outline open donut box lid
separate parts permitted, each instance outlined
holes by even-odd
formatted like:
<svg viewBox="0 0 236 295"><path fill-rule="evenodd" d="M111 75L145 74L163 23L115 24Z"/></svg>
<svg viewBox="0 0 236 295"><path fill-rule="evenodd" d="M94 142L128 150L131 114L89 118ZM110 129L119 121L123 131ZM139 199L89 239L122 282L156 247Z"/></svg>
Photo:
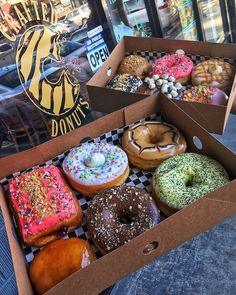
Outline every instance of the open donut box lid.
<svg viewBox="0 0 236 295"><path fill-rule="evenodd" d="M108 113L131 104L148 96L147 94L137 93L129 93L122 91L105 88L109 80L117 73L121 60L128 54L139 52L143 52L143 56L149 56L151 60L153 57L153 52L159 52L174 53L179 49L183 49L186 54L192 55L200 60L204 56L209 59L210 58L219 57L236 59L236 44L218 44L207 42L203 42L176 40L155 38L131 37L124 37L112 52L108 59L104 63L100 69L91 79L87 84L88 92L90 97L91 105L93 110ZM227 106L212 105L194 102L189 102L172 99L178 105L195 120L207 130L213 133L223 134L232 106L235 99L235 110L236 108L236 79L234 79L233 85L229 97Z"/></svg>
<svg viewBox="0 0 236 295"><path fill-rule="evenodd" d="M220 162L227 170L232 180L229 184L205 196L161 222L157 225L118 249L100 258L87 267L76 272L50 290L46 294L77 294L78 290L80 294L87 295L97 294L123 277L145 265L186 241L203 232L236 213L236 168L236 155L225 147L185 113L178 106L161 94L157 94L144 99L134 104L107 115L72 132L52 140L26 151L4 158L0 159L0 179L14 173L45 162L63 152L79 144L83 138L88 136L92 138L114 129L133 123L154 113L161 113L164 121L177 127L183 134L187 141L189 151L206 154ZM0 186L0 203L9 242L17 283L19 295L33 294L33 290L28 276L25 258L15 234L11 215L2 189ZM197 137L202 142L202 149L200 150L195 146L193 138ZM144 251L150 244L155 246L153 250L144 255Z"/></svg>

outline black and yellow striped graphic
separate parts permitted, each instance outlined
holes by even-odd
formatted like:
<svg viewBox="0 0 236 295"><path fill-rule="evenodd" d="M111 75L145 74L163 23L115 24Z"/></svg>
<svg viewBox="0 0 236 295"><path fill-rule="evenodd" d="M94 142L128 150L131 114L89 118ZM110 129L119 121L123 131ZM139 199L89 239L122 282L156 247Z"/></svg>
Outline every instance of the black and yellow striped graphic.
<svg viewBox="0 0 236 295"><path fill-rule="evenodd" d="M76 104L79 97L80 85L72 82L67 71L63 69L57 82L52 82L45 77L44 62L49 56L57 62L61 62L61 59L59 51L59 34L54 32L47 27L42 25L38 25L30 28L22 35L18 45L16 57L16 63L19 77L25 92L34 104L36 106L42 111L50 115L57 116L63 115L70 111Z"/></svg>

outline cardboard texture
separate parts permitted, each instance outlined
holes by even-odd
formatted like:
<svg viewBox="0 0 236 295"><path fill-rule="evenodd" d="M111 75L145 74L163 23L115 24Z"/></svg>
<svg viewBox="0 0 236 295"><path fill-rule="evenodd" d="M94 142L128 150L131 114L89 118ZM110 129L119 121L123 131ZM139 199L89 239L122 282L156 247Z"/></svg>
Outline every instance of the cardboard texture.
<svg viewBox="0 0 236 295"><path fill-rule="evenodd" d="M208 133L170 100L160 94L151 96L123 109L119 110L63 136L57 138L35 148L0 160L0 179L11 173L39 164L78 144L85 137L95 137L115 128L119 128L148 116L156 112L162 112L163 120L174 125L181 130L187 141L189 151L203 153L214 158L222 164L230 174L232 181L223 187L205 196L184 209L167 218L150 230L137 237L121 247L97 260L89 266L76 272L50 290L45 294L55 294L59 295L74 294L92 295L98 293L118 280L148 263L195 236L203 232L236 213L236 201L235 197L236 191L236 156ZM0 202L11 250L19 294L30 295L33 291L27 273L27 269L24 256L13 231L13 225L9 210L2 190L0 190ZM142 251L153 241L157 247L147 254ZM197 149L193 141L194 136L198 137L202 144L202 150Z"/></svg>
<svg viewBox="0 0 236 295"><path fill-rule="evenodd" d="M87 84L89 94L92 108L94 110L109 113L118 109L124 107L140 100L147 96L146 94L136 93L131 93L105 88L108 82L117 72L120 62L127 53L131 53L137 51L160 52L168 52L173 53L179 49L183 49L186 54L198 55L210 57L217 57L236 58L236 45L230 44L218 44L206 42L201 42L165 39L153 38L129 37L124 37L114 50L100 69L91 79ZM227 106L210 105L193 102L180 101L175 99L172 100L202 126L210 132L221 134L223 133L231 110L236 114L236 102L234 102L236 95L236 91L235 87L236 81L235 79L233 85L229 98ZM109 77L107 73L110 68L112 73Z"/></svg>

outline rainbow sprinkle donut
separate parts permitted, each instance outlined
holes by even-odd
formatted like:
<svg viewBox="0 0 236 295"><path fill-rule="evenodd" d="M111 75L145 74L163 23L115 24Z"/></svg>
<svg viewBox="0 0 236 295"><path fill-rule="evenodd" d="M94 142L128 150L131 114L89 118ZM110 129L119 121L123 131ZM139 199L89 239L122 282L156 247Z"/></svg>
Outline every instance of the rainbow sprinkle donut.
<svg viewBox="0 0 236 295"><path fill-rule="evenodd" d="M71 150L71 151L65 159L63 163L63 169L66 176L71 185L77 190L87 196L92 196L99 191L103 190L110 187L122 184L128 176L129 172L128 159L125 152L117 146L105 143L85 143L78 147Z"/></svg>

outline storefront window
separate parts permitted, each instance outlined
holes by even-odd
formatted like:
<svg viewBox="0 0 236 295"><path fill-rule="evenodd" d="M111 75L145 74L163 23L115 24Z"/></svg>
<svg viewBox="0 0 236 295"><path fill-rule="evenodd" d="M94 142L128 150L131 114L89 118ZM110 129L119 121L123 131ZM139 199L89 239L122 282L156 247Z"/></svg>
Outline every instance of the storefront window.
<svg viewBox="0 0 236 295"><path fill-rule="evenodd" d="M119 42L123 36L134 36L151 37L151 30L147 13L145 4L143 0L103 0L102 2L109 24L111 30L115 41Z"/></svg>
<svg viewBox="0 0 236 295"><path fill-rule="evenodd" d="M223 42L224 40L224 33L222 19L220 4L220 0L209 1L211 0L198 0L198 2L200 13L203 28L206 42L207 41L216 42Z"/></svg>
<svg viewBox="0 0 236 295"><path fill-rule="evenodd" d="M196 26L196 22L193 8L193 4L191 0L166 0L168 1L160 0L156 0L156 5L164 37L169 38L175 39L194 40L198 39Z"/></svg>

